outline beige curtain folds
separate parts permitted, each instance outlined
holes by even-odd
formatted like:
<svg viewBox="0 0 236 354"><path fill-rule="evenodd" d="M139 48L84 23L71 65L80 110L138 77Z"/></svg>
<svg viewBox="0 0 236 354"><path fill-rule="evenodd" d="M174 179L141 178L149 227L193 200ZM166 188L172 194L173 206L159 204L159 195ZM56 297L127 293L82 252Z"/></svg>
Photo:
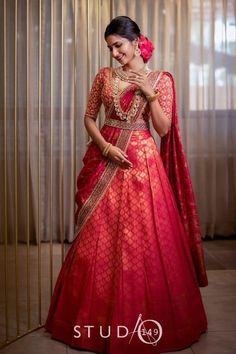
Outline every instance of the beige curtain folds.
<svg viewBox="0 0 236 354"><path fill-rule="evenodd" d="M188 142L187 147L189 161L198 203L203 235L207 234L212 237L216 234L225 235L235 234L236 222L236 195L235 191L236 171L236 70L236 1L202 1L192 1L191 22L190 60L189 67L189 89L190 93L189 100L190 113L187 117L188 122Z"/></svg>

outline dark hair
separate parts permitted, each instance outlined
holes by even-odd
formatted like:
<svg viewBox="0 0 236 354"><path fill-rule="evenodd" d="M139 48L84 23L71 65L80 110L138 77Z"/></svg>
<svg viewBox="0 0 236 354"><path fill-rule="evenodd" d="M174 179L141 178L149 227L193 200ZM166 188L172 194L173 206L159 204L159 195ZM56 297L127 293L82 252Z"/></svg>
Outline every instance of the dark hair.
<svg viewBox="0 0 236 354"><path fill-rule="evenodd" d="M138 26L133 20L126 16L118 16L112 20L106 28L104 35L105 40L109 35L115 34L125 38L131 41L132 41L137 38L140 37L140 30Z"/></svg>

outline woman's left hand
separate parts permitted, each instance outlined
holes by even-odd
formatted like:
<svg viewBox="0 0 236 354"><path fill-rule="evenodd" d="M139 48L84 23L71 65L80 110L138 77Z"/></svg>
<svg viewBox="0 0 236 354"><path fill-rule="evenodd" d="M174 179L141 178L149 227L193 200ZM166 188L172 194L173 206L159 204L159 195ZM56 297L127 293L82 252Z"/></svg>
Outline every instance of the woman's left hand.
<svg viewBox="0 0 236 354"><path fill-rule="evenodd" d="M130 70L131 75L129 75L128 81L138 86L138 88L142 91L145 96L151 96L155 93L149 82L149 81L145 73L138 73L132 70Z"/></svg>

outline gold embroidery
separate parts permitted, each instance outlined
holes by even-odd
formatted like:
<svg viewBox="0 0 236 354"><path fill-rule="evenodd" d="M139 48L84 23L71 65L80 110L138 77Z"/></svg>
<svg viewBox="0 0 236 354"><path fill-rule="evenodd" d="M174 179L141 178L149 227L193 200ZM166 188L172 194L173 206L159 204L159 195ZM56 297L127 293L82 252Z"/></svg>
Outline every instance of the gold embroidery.
<svg viewBox="0 0 236 354"><path fill-rule="evenodd" d="M75 237L79 233L84 225L88 219L92 214L108 187L120 166L112 161L109 161L102 175L98 181L94 189L89 197L80 210L77 221L75 232ZM132 135L132 130L122 129L119 136L117 140L116 146L120 148L126 152L130 139ZM141 101L136 117L133 117L132 122L133 123L138 120L141 116L147 104L146 98L141 97ZM151 72L149 76L151 84L154 88L161 76L161 72ZM114 106L109 106L109 114L107 119L111 119L112 112L114 115ZM110 93L112 95L112 89Z"/></svg>
<svg viewBox="0 0 236 354"><path fill-rule="evenodd" d="M156 87L160 93L158 100L162 109L168 118L171 120L172 116L173 93L172 83L170 77L167 75L163 74L160 79L157 86Z"/></svg>

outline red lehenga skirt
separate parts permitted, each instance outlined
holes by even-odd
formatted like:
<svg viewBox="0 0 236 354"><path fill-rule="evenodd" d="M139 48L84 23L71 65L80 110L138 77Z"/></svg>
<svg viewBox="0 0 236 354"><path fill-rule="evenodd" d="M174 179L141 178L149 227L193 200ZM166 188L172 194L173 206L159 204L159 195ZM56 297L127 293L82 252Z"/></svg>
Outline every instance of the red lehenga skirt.
<svg viewBox="0 0 236 354"><path fill-rule="evenodd" d="M82 350L90 350L97 353L122 354L141 354L162 353L186 348L199 338L201 333L207 330L207 321L190 252L189 241L182 224L173 192L162 162L159 150L149 130L137 130L132 133L126 152L134 167L129 170L117 168L112 178L102 175L108 163L95 144L91 143L84 157L84 165L78 178L79 193L77 202L83 204L84 189L92 193L97 179L104 179L103 192L98 188L93 196L97 202L95 207L91 199L84 222L67 254L56 284L45 328L52 333L52 337ZM121 129L105 125L101 131L106 140L116 144Z"/></svg>

